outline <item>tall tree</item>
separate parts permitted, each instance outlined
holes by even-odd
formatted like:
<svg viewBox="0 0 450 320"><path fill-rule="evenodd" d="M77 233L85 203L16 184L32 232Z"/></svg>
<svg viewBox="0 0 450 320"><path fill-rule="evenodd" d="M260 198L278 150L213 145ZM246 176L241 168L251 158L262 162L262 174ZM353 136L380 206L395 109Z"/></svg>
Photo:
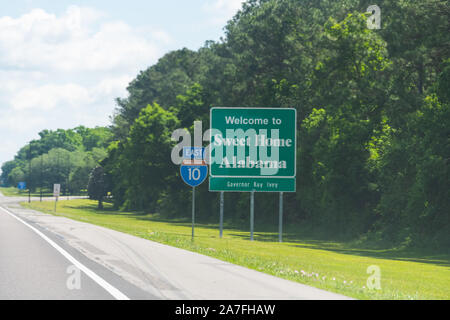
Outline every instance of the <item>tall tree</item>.
<svg viewBox="0 0 450 320"><path fill-rule="evenodd" d="M98 201L98 209L103 209L103 201L108 192L109 187L107 175L104 171L103 167L97 165L92 171L89 178L88 189L88 194L91 199Z"/></svg>

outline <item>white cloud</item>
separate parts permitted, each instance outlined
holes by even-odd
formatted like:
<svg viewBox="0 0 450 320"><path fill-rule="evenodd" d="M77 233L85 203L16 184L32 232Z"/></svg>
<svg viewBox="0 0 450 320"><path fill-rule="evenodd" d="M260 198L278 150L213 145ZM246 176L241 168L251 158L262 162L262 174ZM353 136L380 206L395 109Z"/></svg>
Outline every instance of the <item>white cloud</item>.
<svg viewBox="0 0 450 320"><path fill-rule="evenodd" d="M46 111L51 110L58 106L71 106L86 105L91 102L89 91L85 88L76 84L72 84L58 85L50 84L21 90L14 94L11 102L12 106L15 110L22 110L27 109L42 110Z"/></svg>
<svg viewBox="0 0 450 320"><path fill-rule="evenodd" d="M42 69L47 68L59 71L100 71L120 68L125 69L144 63L156 60L161 53L154 39L161 40L163 32L157 31L149 34L145 34L121 21L104 22L97 26L101 20L102 15L94 10L87 8L80 8L72 6L67 9L66 13L59 17L48 13L41 9L36 9L16 19L8 17L0 18L0 63L21 69L36 68ZM168 42L166 37L163 42Z"/></svg>
<svg viewBox="0 0 450 320"><path fill-rule="evenodd" d="M115 107L114 98L126 96L126 87L139 71L155 63L172 41L171 37L165 31L147 26L145 28L132 26L122 21L108 19L107 15L94 9L86 7L71 6L62 14L56 15L37 8L19 17L0 16L0 97L0 138L8 140L8 153L4 143L0 150L0 163L12 158L17 150L28 141L37 137L38 132L45 129L67 128L82 125L90 126L107 125Z"/></svg>
<svg viewBox="0 0 450 320"><path fill-rule="evenodd" d="M225 14L231 14L235 13L241 8L242 4L245 0L215 0L213 1L208 1L205 7L210 9L212 11L219 11L224 13Z"/></svg>
<svg viewBox="0 0 450 320"><path fill-rule="evenodd" d="M18 135L22 135L27 133L30 128L35 128L41 126L45 124L45 117L41 114L40 116L36 114L31 115L27 113L21 112L7 112L2 111L0 114L0 132L5 132L8 134L2 134L1 137L2 142L1 145L5 147L5 144L9 146L14 145L14 138ZM17 151L22 145L16 146L15 144L16 150L9 150L9 154L12 151ZM33 132L33 136L37 134L39 132Z"/></svg>
<svg viewBox="0 0 450 320"><path fill-rule="evenodd" d="M125 76L120 77L108 78L103 79L93 90L94 95L108 95L115 94L119 96L123 96L126 95L126 88L133 78L133 76Z"/></svg>
<svg viewBox="0 0 450 320"><path fill-rule="evenodd" d="M242 6L242 4L246 0L210 0L203 6L203 10L207 12L211 16L210 21L212 24L219 25L223 25L235 15Z"/></svg>

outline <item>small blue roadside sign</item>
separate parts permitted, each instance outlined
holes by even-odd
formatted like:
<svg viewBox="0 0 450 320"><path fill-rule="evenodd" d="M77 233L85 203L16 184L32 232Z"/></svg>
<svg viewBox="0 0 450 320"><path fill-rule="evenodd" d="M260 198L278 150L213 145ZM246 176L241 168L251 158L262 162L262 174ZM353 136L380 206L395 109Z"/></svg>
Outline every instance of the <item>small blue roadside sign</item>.
<svg viewBox="0 0 450 320"><path fill-rule="evenodd" d="M201 147L183 147L183 156L184 160L180 168L181 177L185 183L192 187L196 187L203 183L206 179L208 174L208 167L204 161L205 153L205 148Z"/></svg>
<svg viewBox="0 0 450 320"><path fill-rule="evenodd" d="M21 190L25 190L26 188L26 182L19 182L18 185L18 189Z"/></svg>

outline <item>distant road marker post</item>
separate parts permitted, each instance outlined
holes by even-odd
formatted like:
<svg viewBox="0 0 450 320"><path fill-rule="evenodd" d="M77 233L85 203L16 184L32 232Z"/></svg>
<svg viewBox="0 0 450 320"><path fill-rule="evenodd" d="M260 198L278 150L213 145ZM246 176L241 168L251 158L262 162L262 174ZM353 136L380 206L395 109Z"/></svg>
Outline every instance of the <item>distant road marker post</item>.
<svg viewBox="0 0 450 320"><path fill-rule="evenodd" d="M205 148L201 147L183 147L183 156L184 160L180 167L180 173L183 180L186 184L192 187L192 240L194 239L195 233L195 191L196 187L202 184L206 180L208 173L208 166L204 160L205 152Z"/></svg>
<svg viewBox="0 0 450 320"><path fill-rule="evenodd" d="M61 185L59 184L54 184L53 190L53 194L55 198L54 212L56 213L56 211L58 199L60 195Z"/></svg>

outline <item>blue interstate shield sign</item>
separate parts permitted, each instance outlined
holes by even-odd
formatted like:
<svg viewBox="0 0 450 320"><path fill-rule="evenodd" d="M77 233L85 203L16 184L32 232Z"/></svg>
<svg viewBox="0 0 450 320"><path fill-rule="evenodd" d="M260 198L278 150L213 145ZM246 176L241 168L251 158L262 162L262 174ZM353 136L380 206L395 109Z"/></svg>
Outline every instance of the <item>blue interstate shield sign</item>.
<svg viewBox="0 0 450 320"><path fill-rule="evenodd" d="M208 166L202 161L199 165L194 162L188 163L184 162L180 168L181 177L185 183L192 187L196 187L204 182L208 174Z"/></svg>

